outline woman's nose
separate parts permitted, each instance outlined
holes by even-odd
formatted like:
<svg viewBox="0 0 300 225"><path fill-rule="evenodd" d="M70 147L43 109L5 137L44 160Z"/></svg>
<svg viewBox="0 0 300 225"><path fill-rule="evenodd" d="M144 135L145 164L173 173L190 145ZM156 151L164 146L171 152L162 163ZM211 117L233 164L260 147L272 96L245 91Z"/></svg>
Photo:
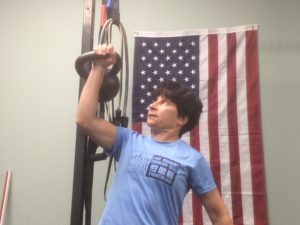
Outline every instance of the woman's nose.
<svg viewBox="0 0 300 225"><path fill-rule="evenodd" d="M155 101L153 102L149 105L147 109L149 110L147 111L155 109L156 105L156 102Z"/></svg>

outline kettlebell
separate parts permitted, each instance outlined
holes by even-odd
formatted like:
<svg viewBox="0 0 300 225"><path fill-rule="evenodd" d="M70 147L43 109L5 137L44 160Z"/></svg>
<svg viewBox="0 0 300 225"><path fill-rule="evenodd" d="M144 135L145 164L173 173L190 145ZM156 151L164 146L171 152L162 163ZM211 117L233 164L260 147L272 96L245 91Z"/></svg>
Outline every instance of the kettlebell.
<svg viewBox="0 0 300 225"><path fill-rule="evenodd" d="M120 83L118 78L117 75L120 70L122 66L122 60L119 54L116 53L116 63L104 74L102 87L99 93L99 101L102 102L106 102L112 100L117 94L120 88ZM77 72L82 78L87 79L88 76L90 71L88 62L90 62L97 59L101 59L109 56L107 55L99 55L94 52L95 51L91 51L83 54L78 57L77 58L75 62L75 68Z"/></svg>

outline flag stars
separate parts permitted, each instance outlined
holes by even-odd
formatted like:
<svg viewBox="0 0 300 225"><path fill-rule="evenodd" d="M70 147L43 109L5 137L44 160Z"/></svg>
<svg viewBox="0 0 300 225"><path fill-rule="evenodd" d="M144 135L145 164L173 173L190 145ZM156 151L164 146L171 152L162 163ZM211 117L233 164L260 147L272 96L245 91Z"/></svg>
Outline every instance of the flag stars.
<svg viewBox="0 0 300 225"><path fill-rule="evenodd" d="M190 39L180 38L176 40L156 38L158 39L141 40L139 43L140 50L138 58L137 75L138 75L136 86L137 93L134 97L138 103L140 112L134 113L135 120L140 121L145 121L147 114L147 107L155 92L158 88L160 84L168 80L172 82L180 82L185 84L192 90L198 90L198 78L197 76L199 72L198 63L199 58L198 53L199 44L197 39Z"/></svg>

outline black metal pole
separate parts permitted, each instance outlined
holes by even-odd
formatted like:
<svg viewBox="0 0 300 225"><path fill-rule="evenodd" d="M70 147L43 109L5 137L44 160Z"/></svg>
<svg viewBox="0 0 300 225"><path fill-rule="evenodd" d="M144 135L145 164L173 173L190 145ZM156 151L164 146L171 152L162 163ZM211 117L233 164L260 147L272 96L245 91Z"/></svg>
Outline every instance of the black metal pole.
<svg viewBox="0 0 300 225"><path fill-rule="evenodd" d="M72 203L70 225L82 225L83 219L84 191L85 192L84 182L85 168L85 162L87 162L88 153L87 146L88 138L77 126L76 137L75 155L74 170L73 182ZM83 33L82 36L82 53L87 52L92 50L93 46L94 25L95 9L95 0L85 0L84 3ZM85 82L84 78L80 78L79 91L79 97Z"/></svg>
<svg viewBox="0 0 300 225"><path fill-rule="evenodd" d="M85 158L84 177L83 182L84 180L83 196L84 196L85 216L85 225L91 225L91 218L92 198L93 179L94 171L94 161L91 160L90 156L95 154L98 147L90 138L88 141L87 153Z"/></svg>

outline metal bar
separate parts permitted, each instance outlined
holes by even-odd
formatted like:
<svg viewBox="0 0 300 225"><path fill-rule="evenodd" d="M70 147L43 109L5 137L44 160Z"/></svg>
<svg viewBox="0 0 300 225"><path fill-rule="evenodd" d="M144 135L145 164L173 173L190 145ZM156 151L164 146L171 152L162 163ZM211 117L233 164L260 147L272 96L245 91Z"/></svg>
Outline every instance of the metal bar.
<svg viewBox="0 0 300 225"><path fill-rule="evenodd" d="M87 146L88 138L77 126L76 137L75 156L74 169L73 184L72 203L70 225L82 225L83 219L84 192L85 192L84 182L85 167L86 167L85 163L87 160L88 155ZM95 0L85 0L84 3L83 33L82 36L82 53L87 52L92 50L93 46L94 25L95 9ZM79 89L79 97L85 82L84 78L80 78Z"/></svg>
<svg viewBox="0 0 300 225"><path fill-rule="evenodd" d="M88 144L88 149L87 154L85 160L86 160L85 164L84 173L84 194L83 192L84 197L85 215L85 225L90 225L91 223L91 218L92 198L93 179L94 171L94 161L90 160L90 156L95 154L96 151L98 147L91 139L89 139Z"/></svg>

